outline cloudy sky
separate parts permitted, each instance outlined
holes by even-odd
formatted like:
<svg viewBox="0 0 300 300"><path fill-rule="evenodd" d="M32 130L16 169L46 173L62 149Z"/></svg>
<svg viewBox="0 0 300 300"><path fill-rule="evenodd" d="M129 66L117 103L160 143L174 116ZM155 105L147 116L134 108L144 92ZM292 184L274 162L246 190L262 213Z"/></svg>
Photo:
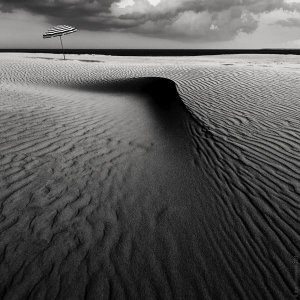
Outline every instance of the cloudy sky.
<svg viewBox="0 0 300 300"><path fill-rule="evenodd" d="M50 26L63 24L75 26L79 31L64 38L66 48L264 48L269 47L292 48L300 47L300 0L0 0L0 48L59 48L59 39L42 39L42 35Z"/></svg>

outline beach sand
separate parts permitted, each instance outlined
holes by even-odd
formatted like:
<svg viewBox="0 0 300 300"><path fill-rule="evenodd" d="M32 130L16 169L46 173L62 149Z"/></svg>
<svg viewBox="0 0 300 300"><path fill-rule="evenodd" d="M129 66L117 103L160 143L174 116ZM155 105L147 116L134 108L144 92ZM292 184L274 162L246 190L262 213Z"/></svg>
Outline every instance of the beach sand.
<svg viewBox="0 0 300 300"><path fill-rule="evenodd" d="M211 57L176 57L168 58L68 55L65 62L59 55L39 54L4 54L0 58L0 299L268 299L291 299L299 297L300 251L299 209L300 205L300 68L297 56L263 55L234 55Z"/></svg>

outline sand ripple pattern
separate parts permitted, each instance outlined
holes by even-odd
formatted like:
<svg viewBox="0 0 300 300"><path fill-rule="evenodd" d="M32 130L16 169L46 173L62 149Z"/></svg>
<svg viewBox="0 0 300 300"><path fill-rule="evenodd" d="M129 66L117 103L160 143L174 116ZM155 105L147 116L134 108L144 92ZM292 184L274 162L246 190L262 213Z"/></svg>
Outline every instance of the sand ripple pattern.
<svg viewBox="0 0 300 300"><path fill-rule="evenodd" d="M246 66L160 62L153 60L143 63L126 62L116 64L17 58L12 59L0 57L0 298L7 299L126 299L275 299L291 299L299 297L300 217L300 73L289 70ZM146 107L132 93L130 102L122 93L103 93L101 86L106 83L141 77L157 77L169 79L176 83L178 93L189 113L180 116L179 132L184 132L182 140L169 139L167 129L162 133ZM165 164L165 174L158 167ZM177 147L187 147L179 151Z"/></svg>

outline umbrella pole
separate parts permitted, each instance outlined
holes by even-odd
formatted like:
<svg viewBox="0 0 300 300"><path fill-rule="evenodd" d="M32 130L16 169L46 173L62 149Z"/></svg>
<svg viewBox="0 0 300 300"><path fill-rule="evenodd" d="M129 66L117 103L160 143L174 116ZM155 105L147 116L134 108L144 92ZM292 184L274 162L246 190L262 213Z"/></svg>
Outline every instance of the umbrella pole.
<svg viewBox="0 0 300 300"><path fill-rule="evenodd" d="M64 58L65 61L65 55L62 41L61 34L60 36L60 40L63 54Z"/></svg>

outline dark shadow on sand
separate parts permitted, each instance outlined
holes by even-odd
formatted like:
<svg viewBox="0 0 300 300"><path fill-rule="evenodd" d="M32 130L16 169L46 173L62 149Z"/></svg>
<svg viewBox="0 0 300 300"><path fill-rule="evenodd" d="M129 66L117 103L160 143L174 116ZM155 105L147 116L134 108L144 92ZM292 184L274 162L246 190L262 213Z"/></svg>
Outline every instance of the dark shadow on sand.
<svg viewBox="0 0 300 300"><path fill-rule="evenodd" d="M155 103L163 109L167 109L176 102L179 105L184 109L186 109L185 105L182 102L178 94L175 82L171 80L163 78L153 77L148 77L144 78L136 78L117 80L112 80L103 82L89 83L82 84L75 86L78 88L96 92L115 93L125 93L130 94L134 93L136 94L147 95Z"/></svg>
<svg viewBox="0 0 300 300"><path fill-rule="evenodd" d="M119 94L132 94L141 95L143 99L147 100L149 111L153 111L153 116L157 121L161 121L162 126L165 127L171 125L173 129L178 122L183 121L187 124L187 123L191 122L195 123L199 130L207 137L212 138L213 136L206 124L193 115L192 113L183 102L178 93L176 83L170 79L159 77L143 77L139 78L119 79L95 82L87 82L74 85L71 85L72 88L83 90L87 90L91 92Z"/></svg>

